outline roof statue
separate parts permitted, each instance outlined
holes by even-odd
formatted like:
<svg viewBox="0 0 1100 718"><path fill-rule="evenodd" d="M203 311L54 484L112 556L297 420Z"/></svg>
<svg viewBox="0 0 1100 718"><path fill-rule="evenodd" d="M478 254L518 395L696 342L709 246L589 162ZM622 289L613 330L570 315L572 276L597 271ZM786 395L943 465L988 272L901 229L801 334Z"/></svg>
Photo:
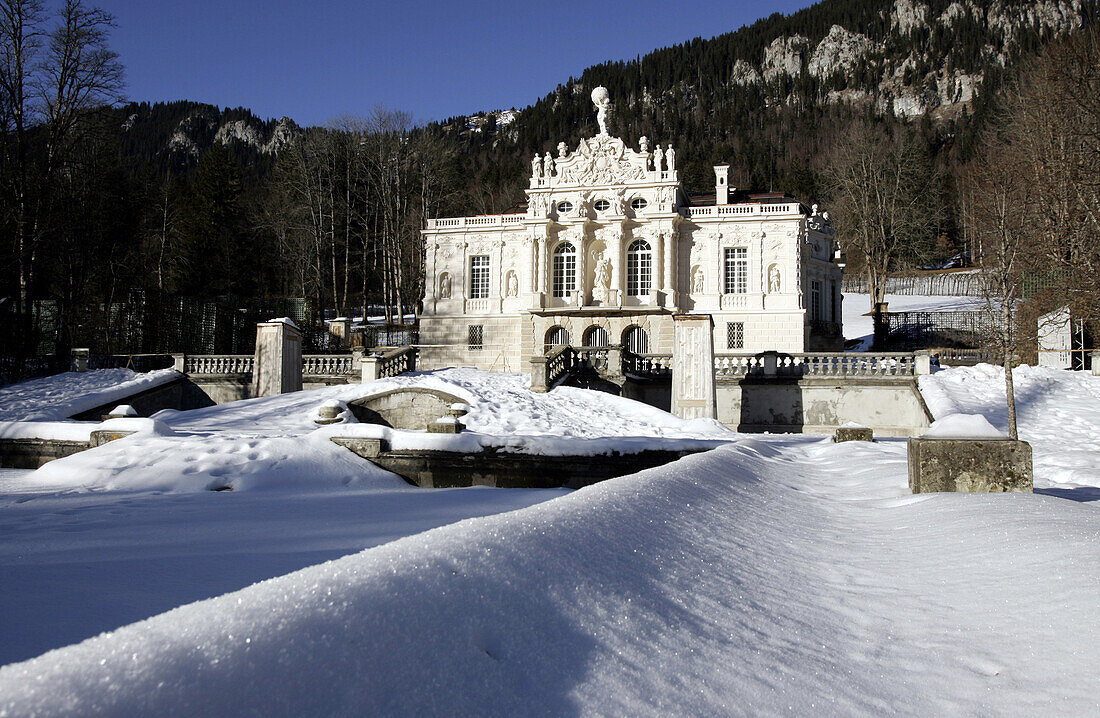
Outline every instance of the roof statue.
<svg viewBox="0 0 1100 718"><path fill-rule="evenodd" d="M611 106L608 91L604 86L598 86L592 91L591 98L597 109L597 119L600 129L600 135L608 135L607 120L607 116Z"/></svg>

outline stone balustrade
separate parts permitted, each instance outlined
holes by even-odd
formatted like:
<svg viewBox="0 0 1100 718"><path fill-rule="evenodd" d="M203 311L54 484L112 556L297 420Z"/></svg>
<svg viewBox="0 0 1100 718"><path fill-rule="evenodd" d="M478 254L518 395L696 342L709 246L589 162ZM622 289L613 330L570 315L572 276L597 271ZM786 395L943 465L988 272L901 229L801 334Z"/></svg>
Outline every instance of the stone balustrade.
<svg viewBox="0 0 1100 718"><path fill-rule="evenodd" d="M344 376L351 373L353 369L353 355L303 355L303 376Z"/></svg>
<svg viewBox="0 0 1100 718"><path fill-rule="evenodd" d="M444 229L472 227L501 226L519 224L526 218L526 214L505 214L435 219L427 219L427 229Z"/></svg>
<svg viewBox="0 0 1100 718"><path fill-rule="evenodd" d="M184 355L182 363L182 372L188 375L223 375L252 374L254 366L254 355Z"/></svg>
<svg viewBox="0 0 1100 718"><path fill-rule="evenodd" d="M663 378L672 376L673 354L636 354L629 352L623 352L623 371L625 375L643 378Z"/></svg>
<svg viewBox="0 0 1100 718"><path fill-rule="evenodd" d="M687 218L714 217L735 215L740 216L770 216L782 214L797 214L802 212L799 203L782 203L780 204L739 204L681 208L681 213Z"/></svg>
<svg viewBox="0 0 1100 718"><path fill-rule="evenodd" d="M418 354L416 346L408 346L391 349L378 356L367 356L362 359L362 379L364 383L378 379L391 377L416 370Z"/></svg>
<svg viewBox="0 0 1100 718"><path fill-rule="evenodd" d="M723 354L715 356L715 372L718 379L736 379L748 376L786 378L813 377L835 377L893 379L910 379L917 375L929 373L928 358L924 353L918 354L901 352L843 353L789 353L766 352L758 354Z"/></svg>

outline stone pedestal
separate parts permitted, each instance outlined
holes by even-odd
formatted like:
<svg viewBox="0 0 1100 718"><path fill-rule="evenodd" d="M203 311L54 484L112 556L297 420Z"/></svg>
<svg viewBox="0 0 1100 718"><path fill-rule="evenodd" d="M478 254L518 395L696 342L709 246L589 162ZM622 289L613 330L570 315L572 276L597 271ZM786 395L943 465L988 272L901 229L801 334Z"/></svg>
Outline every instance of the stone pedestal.
<svg viewBox="0 0 1100 718"><path fill-rule="evenodd" d="M90 349L86 348L73 348L71 351L71 370L75 372L83 372L87 371L90 357Z"/></svg>
<svg viewBox="0 0 1100 718"><path fill-rule="evenodd" d="M674 415L687 419L717 417L713 337L713 321L711 315L674 315L674 340L672 370L672 389L671 410Z"/></svg>
<svg viewBox="0 0 1100 718"><path fill-rule="evenodd" d="M301 332L290 320L277 320L257 324L257 336L253 370L252 397L264 397L302 390L302 365Z"/></svg>
<svg viewBox="0 0 1100 718"><path fill-rule="evenodd" d="M329 333L334 340L337 348L344 348L349 346L350 342L352 319L344 317L339 317L327 322L327 328Z"/></svg>
<svg viewBox="0 0 1100 718"><path fill-rule="evenodd" d="M837 428L834 437L834 442L838 443L852 441L863 441L870 442L874 440L873 435L873 431L871 428L862 426L842 426Z"/></svg>
<svg viewBox="0 0 1100 718"><path fill-rule="evenodd" d="M982 493L1015 492L1033 492L1032 448L1027 442L1008 439L987 439L911 438L908 442L908 463L909 485L912 493L949 492Z"/></svg>

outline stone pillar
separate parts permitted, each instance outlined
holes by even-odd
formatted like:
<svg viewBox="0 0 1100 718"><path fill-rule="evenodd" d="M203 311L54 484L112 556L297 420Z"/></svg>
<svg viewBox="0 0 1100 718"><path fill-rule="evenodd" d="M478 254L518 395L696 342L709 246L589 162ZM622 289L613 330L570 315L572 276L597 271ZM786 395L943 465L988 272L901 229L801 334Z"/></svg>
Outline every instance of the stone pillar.
<svg viewBox="0 0 1100 718"><path fill-rule="evenodd" d="M1100 350L1091 352L1091 370L1093 375L1100 376Z"/></svg>
<svg viewBox="0 0 1100 718"><path fill-rule="evenodd" d="M337 347L343 348L348 346L350 338L352 319L345 317L339 317L326 323L329 334L336 340Z"/></svg>
<svg viewBox="0 0 1100 718"><path fill-rule="evenodd" d="M914 366L914 375L919 376L927 375L931 374L931 352L925 350L915 351Z"/></svg>
<svg viewBox="0 0 1100 718"><path fill-rule="evenodd" d="M538 286L537 291L545 296L548 292L548 275L550 264L549 254L550 244L549 238L544 236L539 239L538 264L537 268Z"/></svg>
<svg viewBox="0 0 1100 718"><path fill-rule="evenodd" d="M71 370L75 372L86 372L88 367L90 356L90 348L73 348L71 351Z"/></svg>
<svg viewBox="0 0 1100 718"><path fill-rule="evenodd" d="M545 393L550 390L546 382L546 377L548 357L544 356L536 356L529 359L531 375L531 391L537 393Z"/></svg>
<svg viewBox="0 0 1100 718"><path fill-rule="evenodd" d="M253 370L252 397L265 397L302 390L302 364L301 331L288 319L257 323L257 336Z"/></svg>
<svg viewBox="0 0 1100 718"><path fill-rule="evenodd" d="M186 359L186 354L173 354L173 369L180 373L185 373Z"/></svg>
<svg viewBox="0 0 1100 718"><path fill-rule="evenodd" d="M651 244L651 287L650 291L651 303L656 307L658 292L661 287L662 272L661 269L664 259L665 251L664 243L660 235Z"/></svg>
<svg viewBox="0 0 1100 718"><path fill-rule="evenodd" d="M371 355L369 356L364 356L361 362L361 383L367 383L376 380L380 377L380 366L381 356Z"/></svg>
<svg viewBox="0 0 1100 718"><path fill-rule="evenodd" d="M672 413L684 419L705 418L716 418L716 388L714 364L713 321L710 315L673 315L675 334L672 368L672 396L671 405Z"/></svg>
<svg viewBox="0 0 1100 718"><path fill-rule="evenodd" d="M578 248L576 268L576 292L577 296L573 298L576 306L581 307L587 304L587 244L585 235L582 230L582 234L578 240Z"/></svg>

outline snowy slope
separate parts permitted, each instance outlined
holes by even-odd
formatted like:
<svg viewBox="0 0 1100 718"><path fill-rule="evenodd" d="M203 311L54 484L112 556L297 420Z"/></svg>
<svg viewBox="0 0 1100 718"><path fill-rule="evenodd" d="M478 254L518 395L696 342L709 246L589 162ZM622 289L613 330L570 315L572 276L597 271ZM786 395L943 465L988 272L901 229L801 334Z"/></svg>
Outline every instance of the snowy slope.
<svg viewBox="0 0 1100 718"><path fill-rule="evenodd" d="M601 484L522 511L454 524L186 607L0 671L0 706L13 714L196 715L562 715L883 715L1086 715L1100 710L1095 667L1100 659L1100 628L1095 619L1100 516L1093 507L1043 495L905 495L904 443L834 445L825 440L748 440L659 469Z"/></svg>
<svg viewBox="0 0 1100 718"><path fill-rule="evenodd" d="M129 369L115 368L89 371L81 373L71 372L26 381L0 388L0 421L38 421L61 420L111 402L120 400L136 392L146 390L178 378L179 374L170 368L140 374Z"/></svg>
<svg viewBox="0 0 1100 718"><path fill-rule="evenodd" d="M1080 486L1100 488L1100 377L1084 372L1024 365L1013 370L1019 437L1032 444L1036 486L1069 489ZM921 391L930 410L937 419L956 413L983 415L1000 430L1007 430L1007 409L1003 368L984 364L973 367L958 367L942 370L919 379Z"/></svg>

